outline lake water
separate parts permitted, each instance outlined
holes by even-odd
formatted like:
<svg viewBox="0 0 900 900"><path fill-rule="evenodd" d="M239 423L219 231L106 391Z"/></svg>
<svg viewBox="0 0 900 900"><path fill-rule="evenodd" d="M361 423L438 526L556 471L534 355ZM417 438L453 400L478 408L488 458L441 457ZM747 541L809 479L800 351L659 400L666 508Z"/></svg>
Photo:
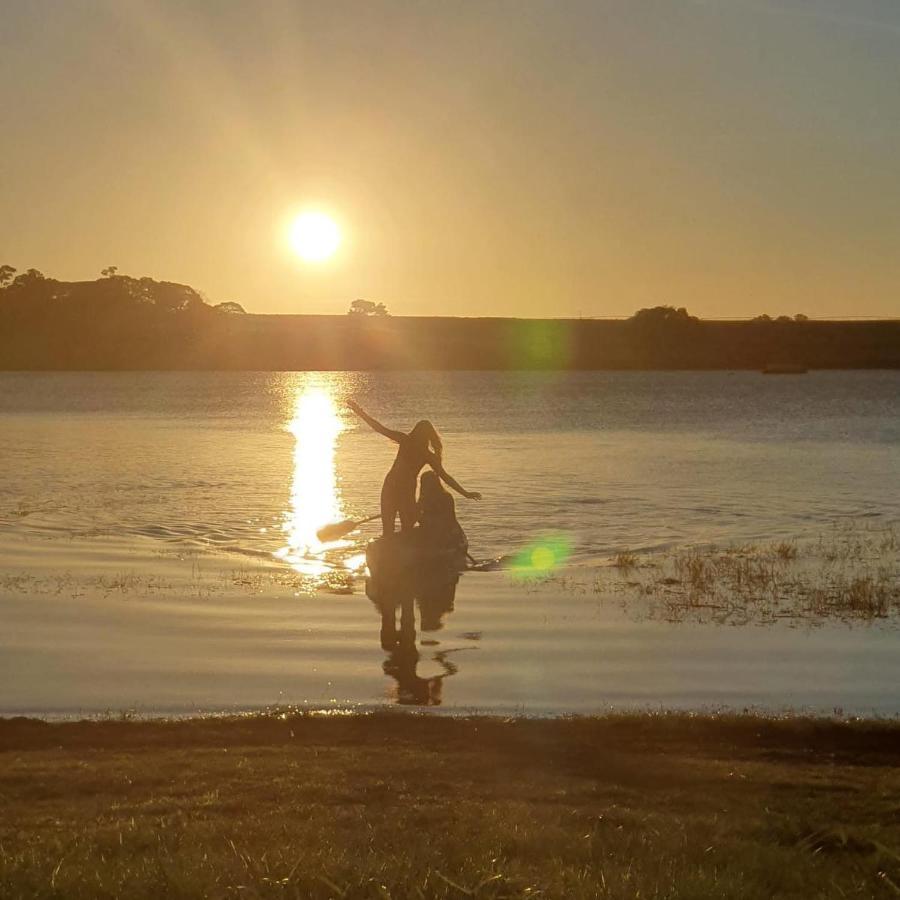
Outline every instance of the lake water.
<svg viewBox="0 0 900 900"><path fill-rule="evenodd" d="M251 709L274 705L356 708L395 703L533 714L600 711L625 707L790 709L900 714L900 646L897 544L900 502L900 373L876 371L777 376L743 373L0 373L0 712L63 715L135 709L147 714ZM464 574L451 597L421 602L393 645L365 591L364 545L378 531L374 524L333 545L320 546L314 532L326 522L377 513L381 481L392 460L394 447L345 410L351 396L388 425L405 430L427 416L444 435L446 467L465 487L485 494L481 504L458 499L457 510L476 558L502 558L506 565ZM749 611L699 579L686 554L714 553L712 546L779 571ZM637 566L621 565L626 550Z"/></svg>

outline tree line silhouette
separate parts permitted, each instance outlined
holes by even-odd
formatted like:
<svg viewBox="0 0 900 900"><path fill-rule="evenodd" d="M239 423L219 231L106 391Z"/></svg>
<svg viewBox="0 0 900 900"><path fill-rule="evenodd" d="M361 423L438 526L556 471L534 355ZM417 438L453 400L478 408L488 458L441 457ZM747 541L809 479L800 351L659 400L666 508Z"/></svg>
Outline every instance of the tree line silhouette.
<svg viewBox="0 0 900 900"><path fill-rule="evenodd" d="M661 306L640 310L628 320L407 317L388 316L385 304L354 300L349 314L329 316L246 314L238 302L211 304L189 285L119 274L117 267L106 267L97 280L69 282L49 278L33 268L18 274L12 266L0 266L0 370L75 369L234 369L269 370L417 369L760 369L772 365L817 368L900 368L900 321L811 321L802 316L759 317L748 322L701 320L681 308Z"/></svg>

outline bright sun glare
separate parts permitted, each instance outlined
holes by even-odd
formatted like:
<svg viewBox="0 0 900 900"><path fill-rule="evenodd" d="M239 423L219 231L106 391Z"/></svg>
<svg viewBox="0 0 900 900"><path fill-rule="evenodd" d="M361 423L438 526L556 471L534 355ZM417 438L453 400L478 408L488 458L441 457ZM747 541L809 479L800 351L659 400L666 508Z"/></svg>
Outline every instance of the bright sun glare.
<svg viewBox="0 0 900 900"><path fill-rule="evenodd" d="M294 402L292 417L285 427L295 438L293 474L291 489L290 508L287 512L284 525L288 545L275 554L285 560L301 574L317 576L325 574L333 564L323 557L325 552L350 546L350 541L338 541L322 544L316 535L321 526L343 519L343 512L335 463L335 451L338 437L345 427L331 393L322 386L299 386Z"/></svg>
<svg viewBox="0 0 900 900"><path fill-rule="evenodd" d="M305 212L296 217L290 225L289 238L291 246L300 258L307 262L320 262L328 259L334 254L341 242L340 228L332 218L320 212Z"/></svg>

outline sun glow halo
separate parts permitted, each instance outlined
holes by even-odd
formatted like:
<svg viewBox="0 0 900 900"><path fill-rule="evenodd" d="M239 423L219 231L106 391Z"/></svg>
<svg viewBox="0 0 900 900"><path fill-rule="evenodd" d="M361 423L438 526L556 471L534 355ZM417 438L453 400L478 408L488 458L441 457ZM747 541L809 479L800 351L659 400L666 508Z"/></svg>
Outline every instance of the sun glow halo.
<svg viewBox="0 0 900 900"><path fill-rule="evenodd" d="M306 262L321 262L333 256L341 242L340 228L332 218L320 212L305 212L296 217L292 222L289 229L289 242L295 253Z"/></svg>

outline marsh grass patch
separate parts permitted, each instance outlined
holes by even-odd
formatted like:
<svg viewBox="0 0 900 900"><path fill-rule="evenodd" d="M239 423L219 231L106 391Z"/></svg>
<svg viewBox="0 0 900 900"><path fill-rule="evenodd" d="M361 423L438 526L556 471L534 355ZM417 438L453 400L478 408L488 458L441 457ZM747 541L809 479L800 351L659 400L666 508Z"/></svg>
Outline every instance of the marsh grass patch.
<svg viewBox="0 0 900 900"><path fill-rule="evenodd" d="M627 608L653 618L671 621L707 621L731 624L770 622L788 618L814 625L835 619L853 623L900 619L900 547L893 527L879 528L852 526L835 528L811 542L781 541L768 544L746 544L723 547L703 546L680 548L655 557L656 566L647 566L642 558L629 552L622 562L615 556L611 566L621 577L611 582L602 573L593 587L598 594L609 590L623 598ZM644 601L635 608L633 600Z"/></svg>
<svg viewBox="0 0 900 900"><path fill-rule="evenodd" d="M623 550L616 554L612 563L613 567L622 570L629 570L638 565L638 559L637 555L629 550Z"/></svg>

